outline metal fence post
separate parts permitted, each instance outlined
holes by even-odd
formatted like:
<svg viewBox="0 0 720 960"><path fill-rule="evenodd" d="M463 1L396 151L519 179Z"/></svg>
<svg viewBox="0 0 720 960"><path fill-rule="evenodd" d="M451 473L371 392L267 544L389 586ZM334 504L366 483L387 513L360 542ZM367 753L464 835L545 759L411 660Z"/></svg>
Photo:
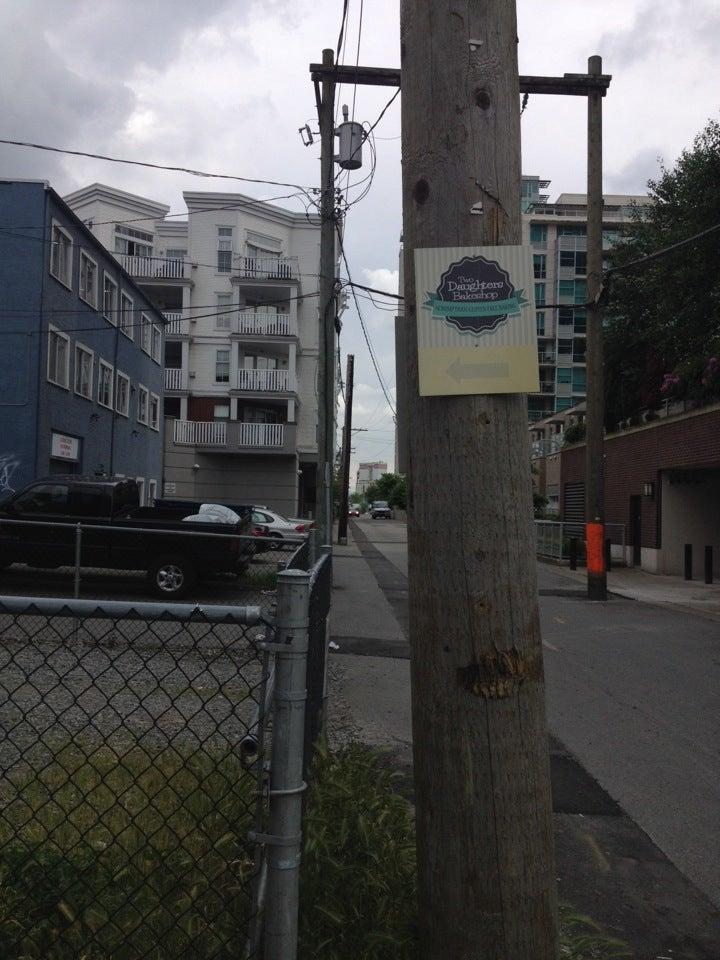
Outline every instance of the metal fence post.
<svg viewBox="0 0 720 960"><path fill-rule="evenodd" d="M713 549L712 545L706 545L704 551L704 580L705 584L713 584Z"/></svg>
<svg viewBox="0 0 720 960"><path fill-rule="evenodd" d="M288 570L279 573L277 580L277 626L275 671L273 735L271 753L269 812L269 833L267 837L267 890L265 920L265 960L295 960L297 955L299 884L303 795L303 750L305 715L310 576L306 571Z"/></svg>
<svg viewBox="0 0 720 960"><path fill-rule="evenodd" d="M80 593L80 573L81 557L82 535L82 527L81 523L77 523L75 527L74 571L74 590L73 597L78 600Z"/></svg>
<svg viewBox="0 0 720 960"><path fill-rule="evenodd" d="M692 548L692 544L685 544L684 549L684 579L688 581L692 580L693 571Z"/></svg>

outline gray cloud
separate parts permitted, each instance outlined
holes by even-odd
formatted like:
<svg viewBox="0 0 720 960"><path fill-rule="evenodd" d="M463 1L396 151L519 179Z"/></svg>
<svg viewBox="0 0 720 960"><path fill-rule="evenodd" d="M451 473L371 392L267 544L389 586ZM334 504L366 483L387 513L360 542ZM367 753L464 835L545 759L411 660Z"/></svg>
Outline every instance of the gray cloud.
<svg viewBox="0 0 720 960"><path fill-rule="evenodd" d="M655 0L645 0L640 5L630 26L624 30L612 29L602 35L599 46L613 62L627 65L655 58L662 52L677 59L683 56L696 57L703 55L715 58L720 34L720 8L715 0L663 0L662 5Z"/></svg>
<svg viewBox="0 0 720 960"><path fill-rule="evenodd" d="M647 194L647 181L657 177L662 159L660 148L647 148L639 151L623 165L608 172L605 178L605 189L607 193L624 194Z"/></svg>

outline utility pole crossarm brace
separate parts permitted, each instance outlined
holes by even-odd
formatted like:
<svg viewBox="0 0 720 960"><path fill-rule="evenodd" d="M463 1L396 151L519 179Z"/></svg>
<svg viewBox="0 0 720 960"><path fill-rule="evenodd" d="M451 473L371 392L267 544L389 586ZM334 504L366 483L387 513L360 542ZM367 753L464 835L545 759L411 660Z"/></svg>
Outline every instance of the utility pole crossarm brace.
<svg viewBox="0 0 720 960"><path fill-rule="evenodd" d="M600 96L605 96L611 81L611 75L597 75L566 73L561 77L519 76L519 94L540 94L586 96L593 92L600 92ZM330 72L337 83L395 87L401 86L401 71L397 68L367 67L348 65L336 65L332 69L316 63L310 65L311 78L317 85Z"/></svg>

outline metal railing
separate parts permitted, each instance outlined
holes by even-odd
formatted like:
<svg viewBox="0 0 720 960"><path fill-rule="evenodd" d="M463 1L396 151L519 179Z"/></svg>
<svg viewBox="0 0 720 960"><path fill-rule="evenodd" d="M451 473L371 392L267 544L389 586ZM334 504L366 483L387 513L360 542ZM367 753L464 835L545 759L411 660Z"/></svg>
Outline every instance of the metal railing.
<svg viewBox="0 0 720 960"><path fill-rule="evenodd" d="M289 336L295 334L294 326L291 322L290 314L284 314L280 313L274 314L255 311L240 311L232 328L237 335Z"/></svg>
<svg viewBox="0 0 720 960"><path fill-rule="evenodd" d="M151 279L187 279L190 274L190 264L182 258L165 258L150 256L139 256L123 254L117 254L119 261L127 272L136 277Z"/></svg>
<svg viewBox="0 0 720 960"><path fill-rule="evenodd" d="M223 421L196 421L174 420L174 434L173 439L176 444L219 446L225 446L227 442L227 423Z"/></svg>
<svg viewBox="0 0 720 960"><path fill-rule="evenodd" d="M278 369L238 369L237 374L237 390L281 392L289 390L290 379L288 370Z"/></svg>
<svg viewBox="0 0 720 960"><path fill-rule="evenodd" d="M181 368L165 368L165 386L166 390L180 390L187 389L185 378L185 371Z"/></svg>
<svg viewBox="0 0 720 960"><path fill-rule="evenodd" d="M570 559L570 542L574 537L578 542L580 560L584 555L585 526L583 522L536 520L537 555L561 562ZM613 562L626 563L626 529L624 524L606 523L605 528L605 540L610 540Z"/></svg>
<svg viewBox="0 0 720 960"><path fill-rule="evenodd" d="M239 256L233 271L242 278L252 279L291 280L298 280L298 260L294 257L255 257Z"/></svg>
<svg viewBox="0 0 720 960"><path fill-rule="evenodd" d="M196 421L174 420L173 439L176 444L246 449L251 448L281 451L287 443L289 447L294 443L294 435L295 425L278 423L260 423L236 421Z"/></svg>

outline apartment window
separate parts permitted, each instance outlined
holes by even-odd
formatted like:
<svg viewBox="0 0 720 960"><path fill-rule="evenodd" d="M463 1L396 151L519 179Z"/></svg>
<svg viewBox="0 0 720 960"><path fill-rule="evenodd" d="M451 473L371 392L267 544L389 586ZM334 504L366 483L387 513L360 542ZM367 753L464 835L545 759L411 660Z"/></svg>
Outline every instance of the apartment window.
<svg viewBox="0 0 720 960"><path fill-rule="evenodd" d="M571 368L567 367L568 368L559 367L557 370L557 384L570 384L572 377L572 372Z"/></svg>
<svg viewBox="0 0 720 960"><path fill-rule="evenodd" d="M147 425L148 423L149 399L149 393L148 389L141 385L138 385L138 398L137 419L139 423Z"/></svg>
<svg viewBox="0 0 720 960"><path fill-rule="evenodd" d="M97 264L84 251L80 250L80 270L79 297L93 307L97 308L97 287L98 271Z"/></svg>
<svg viewBox="0 0 720 960"><path fill-rule="evenodd" d="M69 385L69 372L70 338L51 326L48 333L48 352L47 379L56 385L68 389Z"/></svg>
<svg viewBox="0 0 720 960"><path fill-rule="evenodd" d="M574 321L574 314L575 312L572 307L560 307L558 311L558 321L560 325L568 326L572 326Z"/></svg>
<svg viewBox="0 0 720 960"><path fill-rule="evenodd" d="M118 225L115 229L115 253L141 257L151 257L153 252L153 234L143 231L127 227L123 225Z"/></svg>
<svg viewBox="0 0 720 960"><path fill-rule="evenodd" d="M587 280L575 280L575 303L582 304L587 302Z"/></svg>
<svg viewBox="0 0 720 960"><path fill-rule="evenodd" d="M533 260L534 278L539 280L540 279L546 279L546 254L533 254Z"/></svg>
<svg viewBox="0 0 720 960"><path fill-rule="evenodd" d="M94 352L80 344L76 344L75 349L75 378L74 389L76 394L92 401L93 381L93 374Z"/></svg>
<svg viewBox="0 0 720 960"><path fill-rule="evenodd" d="M558 339L558 355L572 355L572 339Z"/></svg>
<svg viewBox="0 0 720 960"><path fill-rule="evenodd" d="M230 405L216 404L214 407L213 419L218 420L228 420L230 417Z"/></svg>
<svg viewBox="0 0 720 960"><path fill-rule="evenodd" d="M116 374L116 410L121 416L129 417L130 380L128 376L118 371Z"/></svg>
<svg viewBox="0 0 720 960"><path fill-rule="evenodd" d="M104 273L103 284L103 315L107 320L113 324L117 324L118 291L118 287L111 277Z"/></svg>
<svg viewBox="0 0 720 960"><path fill-rule="evenodd" d="M232 263L233 228L220 226L218 230L217 265L218 272L223 273L228 273L231 271Z"/></svg>
<svg viewBox="0 0 720 960"><path fill-rule="evenodd" d="M574 310L574 332L577 334L586 334L586 310Z"/></svg>
<svg viewBox="0 0 720 960"><path fill-rule="evenodd" d="M230 350L223 348L216 350L216 360L215 381L218 383L229 383L230 375Z"/></svg>
<svg viewBox="0 0 720 960"><path fill-rule="evenodd" d="M159 423L160 399L158 395L151 393L150 395L149 408L149 424L152 429L158 431L159 429Z"/></svg>
<svg viewBox="0 0 720 960"><path fill-rule="evenodd" d="M560 266L573 269L576 274L585 275L587 271L587 255L585 251L570 251L560 251Z"/></svg>
<svg viewBox="0 0 720 960"><path fill-rule="evenodd" d="M584 393L586 390L586 372L585 368L577 368L572 370L572 386L573 392L580 392Z"/></svg>
<svg viewBox="0 0 720 960"><path fill-rule="evenodd" d="M166 259L176 261L183 262L187 254L187 250L179 248L168 248L166 251Z"/></svg>
<svg viewBox="0 0 720 960"><path fill-rule="evenodd" d="M573 401L572 397L555 397L555 411L558 412L567 409L573 405L575 401Z"/></svg>
<svg viewBox="0 0 720 960"><path fill-rule="evenodd" d="M229 293L220 293L216 295L217 306L216 329L223 330L229 330L231 327L231 305L233 301L233 294Z"/></svg>
<svg viewBox="0 0 720 960"><path fill-rule="evenodd" d="M546 283L535 283L535 300L537 306L546 304L545 291Z"/></svg>
<svg viewBox="0 0 720 960"><path fill-rule="evenodd" d="M544 311L536 311L536 331L538 336L545 336L545 315Z"/></svg>
<svg viewBox="0 0 720 960"><path fill-rule="evenodd" d="M107 408L112 409L113 399L113 367L105 361L100 359L98 369L98 388L97 399L99 404Z"/></svg>
<svg viewBox="0 0 720 960"><path fill-rule="evenodd" d="M72 265L72 240L70 235L59 225L53 223L51 239L51 252L50 271L53 276L66 286L72 289L71 271Z"/></svg>
<svg viewBox="0 0 720 960"><path fill-rule="evenodd" d="M134 317L134 309L132 299L124 293L121 293L120 300L120 310L119 319L121 332L127 336L131 341L134 337L133 327Z"/></svg>
<svg viewBox="0 0 720 960"><path fill-rule="evenodd" d="M530 224L530 243L543 245L547 243L547 224Z"/></svg>
<svg viewBox="0 0 720 960"><path fill-rule="evenodd" d="M142 351L150 355L151 351L151 322L145 314L141 314L140 329L140 344Z"/></svg>
<svg viewBox="0 0 720 960"><path fill-rule="evenodd" d="M156 325L152 325L152 340L151 351L152 359L158 363L161 363L161 355L162 335L160 327Z"/></svg>

